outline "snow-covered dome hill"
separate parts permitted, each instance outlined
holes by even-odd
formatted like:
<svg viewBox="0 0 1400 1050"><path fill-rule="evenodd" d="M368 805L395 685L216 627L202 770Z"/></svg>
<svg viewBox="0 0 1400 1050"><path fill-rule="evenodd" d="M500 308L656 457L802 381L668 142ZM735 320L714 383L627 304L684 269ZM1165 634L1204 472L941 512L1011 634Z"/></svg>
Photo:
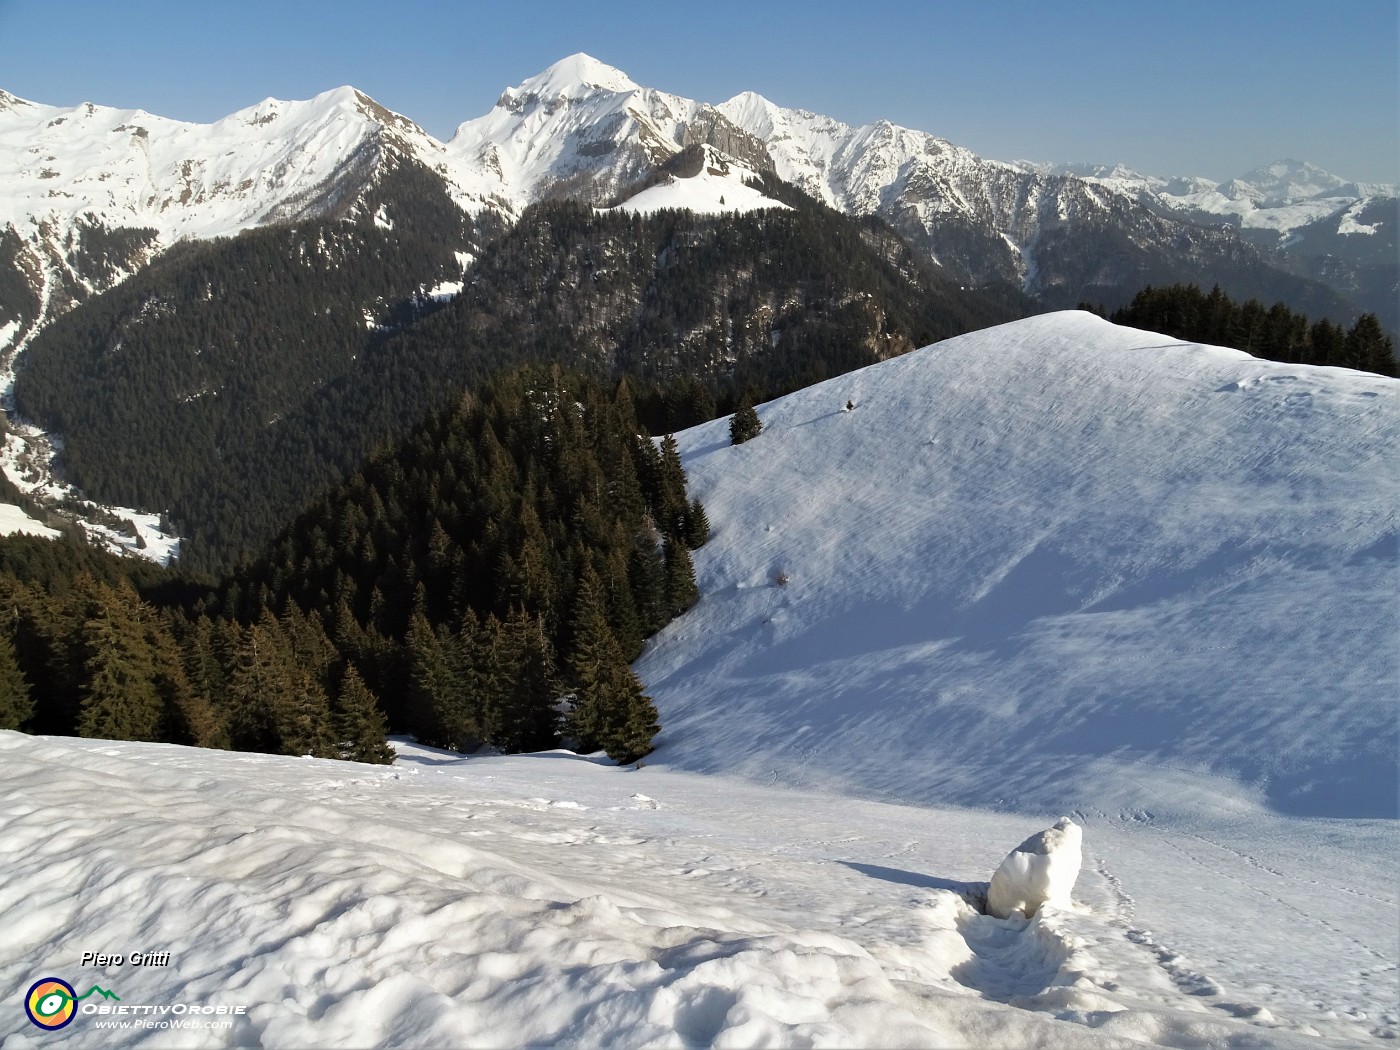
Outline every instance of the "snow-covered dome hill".
<svg viewBox="0 0 1400 1050"><path fill-rule="evenodd" d="M965 335L761 405L763 433L732 447L724 418L678 435L685 466L715 528L695 559L703 600L655 639L638 668L662 711L661 761L705 771L732 770L796 785L832 785L920 803L952 802L1070 813L1117 805L1126 813L1254 798L1289 813L1334 816L1396 815L1397 470L1400 382L1349 370L1275 364L1066 311Z"/></svg>

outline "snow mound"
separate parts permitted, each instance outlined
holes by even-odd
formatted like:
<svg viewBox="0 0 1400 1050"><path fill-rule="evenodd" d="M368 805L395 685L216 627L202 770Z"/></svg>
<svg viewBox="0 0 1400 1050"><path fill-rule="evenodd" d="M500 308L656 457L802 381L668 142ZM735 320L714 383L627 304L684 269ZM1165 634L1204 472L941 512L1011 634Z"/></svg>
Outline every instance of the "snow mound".
<svg viewBox="0 0 1400 1050"><path fill-rule="evenodd" d="M637 667L662 712L657 762L910 802L988 806L1037 813L1175 811L1266 803L1285 814L1393 817L1397 798L1396 660L1400 475L1391 452L1400 442L1400 381L1348 370L1281 364L1111 324L1087 313L1067 312L1032 318L943 342L759 406L763 434L732 447L725 418L677 435L685 467L714 527L694 559L702 601L655 637Z"/></svg>
<svg viewBox="0 0 1400 1050"><path fill-rule="evenodd" d="M1005 858L992 877L987 894L987 913L1004 920L1018 913L1028 918L1035 916L1043 904L1064 908L1069 907L1071 893L1082 864L1082 829L1067 817L1063 817L1054 826L1028 838Z"/></svg>

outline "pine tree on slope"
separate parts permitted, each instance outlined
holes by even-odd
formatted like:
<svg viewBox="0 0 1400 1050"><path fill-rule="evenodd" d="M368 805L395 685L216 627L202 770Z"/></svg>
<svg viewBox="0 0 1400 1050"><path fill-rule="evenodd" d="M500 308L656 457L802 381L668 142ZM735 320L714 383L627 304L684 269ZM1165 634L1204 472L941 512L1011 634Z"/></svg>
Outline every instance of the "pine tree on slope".
<svg viewBox="0 0 1400 1050"><path fill-rule="evenodd" d="M742 396L730 421L730 428L731 444L736 445L746 442L759 435L762 429L762 424L748 396Z"/></svg>
<svg viewBox="0 0 1400 1050"><path fill-rule="evenodd" d="M34 710L28 683L21 672L14 647L7 633L0 631L0 729L18 730L28 719Z"/></svg>
<svg viewBox="0 0 1400 1050"><path fill-rule="evenodd" d="M585 752L601 748L619 765L635 761L652 750L652 741L659 728L656 709L623 656L622 651L606 622L603 586L591 567L584 575L575 605L572 649L568 662L574 693L565 733L574 737L580 750Z"/></svg>

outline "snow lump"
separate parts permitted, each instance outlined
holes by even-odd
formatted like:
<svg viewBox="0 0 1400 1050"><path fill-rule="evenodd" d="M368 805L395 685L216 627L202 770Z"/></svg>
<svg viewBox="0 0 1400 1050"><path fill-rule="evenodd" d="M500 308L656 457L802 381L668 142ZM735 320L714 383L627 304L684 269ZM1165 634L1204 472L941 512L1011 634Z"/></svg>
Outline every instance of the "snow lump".
<svg viewBox="0 0 1400 1050"><path fill-rule="evenodd" d="M1004 919L1018 913L1030 918L1044 902L1061 907L1069 907L1071 892L1081 867L1082 829L1067 817L1062 817L1055 825L1028 838L1004 859L991 879L987 895L988 914Z"/></svg>

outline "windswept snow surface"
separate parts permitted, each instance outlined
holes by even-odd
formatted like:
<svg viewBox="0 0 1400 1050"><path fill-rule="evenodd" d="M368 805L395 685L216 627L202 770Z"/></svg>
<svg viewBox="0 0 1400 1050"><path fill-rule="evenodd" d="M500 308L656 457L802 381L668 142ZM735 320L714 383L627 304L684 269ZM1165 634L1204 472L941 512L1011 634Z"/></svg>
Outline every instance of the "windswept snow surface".
<svg viewBox="0 0 1400 1050"><path fill-rule="evenodd" d="M1126 825L1086 830L1085 867L1070 908L1044 907L1034 920L989 918L974 907L1000 854L1035 825L1014 815L868 802L647 767L633 771L562 753L508 758L460 758L405 745L395 767L0 733L0 844L6 859L0 890L0 975L11 1009L0 1042L4 1050L45 1046L942 1046L1356 1046L1394 1035L1393 881L1378 835L1336 843L1323 823L1251 819L1224 851L1207 840ZM25 989L48 976L118 994L56 1033L39 1032L20 1012ZM80 965L83 952L170 952L167 966ZM232 1010L229 1028L208 1028L188 1007ZM1213 873L1209 883L1179 875L1197 859Z"/></svg>
<svg viewBox="0 0 1400 1050"><path fill-rule="evenodd" d="M989 805L1048 813L1165 811L1263 803L1287 814L1333 817L1395 817L1397 805L1397 537L1400 533L1400 382L1349 370L1275 364L1067 312L1037 317L947 341L790 395L758 409L765 428L757 439L731 448L725 418L679 435L685 469L715 528L695 559L702 601L658 636L637 667L662 711L662 755L679 766L926 803Z"/></svg>

